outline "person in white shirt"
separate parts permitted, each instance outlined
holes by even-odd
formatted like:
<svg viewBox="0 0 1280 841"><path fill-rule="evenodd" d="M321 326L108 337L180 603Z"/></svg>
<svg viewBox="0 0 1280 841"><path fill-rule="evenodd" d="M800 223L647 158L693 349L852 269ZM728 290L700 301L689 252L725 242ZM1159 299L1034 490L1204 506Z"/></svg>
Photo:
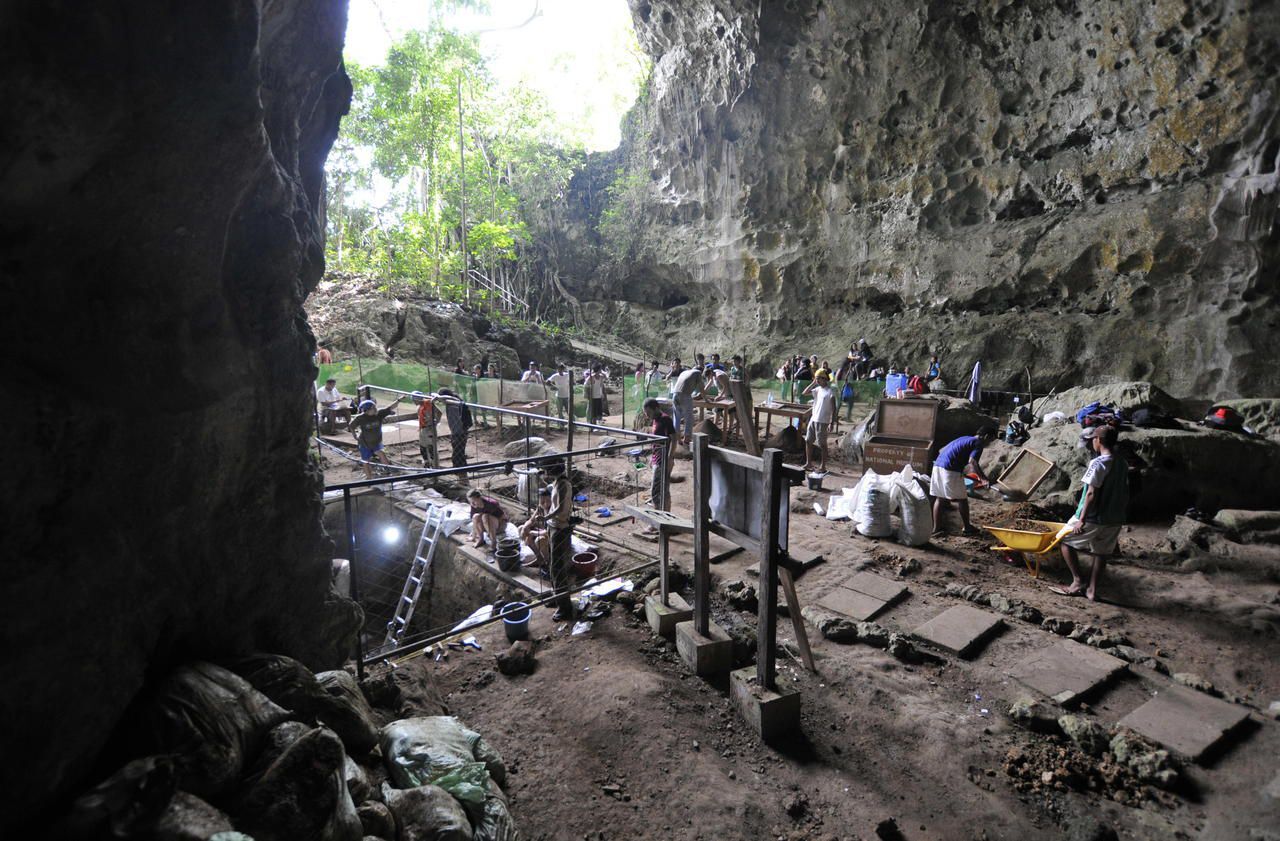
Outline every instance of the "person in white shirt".
<svg viewBox="0 0 1280 841"><path fill-rule="evenodd" d="M826 473L827 439L835 409L835 397L830 385L830 375L824 370L819 370L813 382L803 393L813 397L813 409L805 432L806 462L803 469ZM815 449L819 459L815 465L814 456Z"/></svg>
<svg viewBox="0 0 1280 841"><path fill-rule="evenodd" d="M564 364L558 364L556 372L548 377L545 383L554 386L556 393L557 417L562 418L566 417L569 405L569 400L572 388L572 381Z"/></svg>
<svg viewBox="0 0 1280 841"><path fill-rule="evenodd" d="M534 361L530 361L528 369L522 374L521 383L528 383L543 384L544 381L539 369L538 363Z"/></svg>
<svg viewBox="0 0 1280 841"><path fill-rule="evenodd" d="M646 398L652 393L657 393L658 388L657 383L662 376L659 371L659 361L654 359L646 375L644 382L644 391Z"/></svg>
<svg viewBox="0 0 1280 841"><path fill-rule="evenodd" d="M336 386L336 379L328 378L324 387L317 390L316 398L321 408L321 421L323 430L327 433L334 432L334 418L342 418L345 425L349 426L351 418L351 411L348 400L339 393Z"/></svg>
<svg viewBox="0 0 1280 841"><path fill-rule="evenodd" d="M704 386L704 378L702 368L692 367L680 373L675 382L673 390L673 418L677 432L686 447L691 446L694 411L693 400L700 395Z"/></svg>
<svg viewBox="0 0 1280 841"><path fill-rule="evenodd" d="M589 407L588 412L588 423L599 424L603 419L606 411L605 398L605 384L607 380L607 375L602 367L596 364L584 381L585 390L587 394Z"/></svg>

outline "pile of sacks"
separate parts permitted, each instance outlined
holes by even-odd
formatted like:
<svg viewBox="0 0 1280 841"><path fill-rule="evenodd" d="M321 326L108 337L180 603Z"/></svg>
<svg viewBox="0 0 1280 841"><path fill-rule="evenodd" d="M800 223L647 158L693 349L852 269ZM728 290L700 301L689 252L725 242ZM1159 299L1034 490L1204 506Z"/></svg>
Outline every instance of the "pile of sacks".
<svg viewBox="0 0 1280 841"><path fill-rule="evenodd" d="M303 838L318 841L420 841L516 841L519 837L506 806L504 761L482 738L449 715L402 719L379 728L372 709L351 674L341 670L314 674L299 662L277 655L255 655L225 667L203 662L188 664L169 675L140 700L116 734L116 753L141 754L77 800L55 835L70 839L124 838L175 841L216 838L220 841L289 841Z"/></svg>
<svg viewBox="0 0 1280 841"><path fill-rule="evenodd" d="M851 520L857 533L870 538L882 538L896 535L898 542L910 546L919 546L928 542L932 531L932 512L924 484L925 478L908 465L896 474L882 475L868 470L854 488L843 488L840 495L831 496L826 516L830 520ZM897 513L897 526L892 520Z"/></svg>

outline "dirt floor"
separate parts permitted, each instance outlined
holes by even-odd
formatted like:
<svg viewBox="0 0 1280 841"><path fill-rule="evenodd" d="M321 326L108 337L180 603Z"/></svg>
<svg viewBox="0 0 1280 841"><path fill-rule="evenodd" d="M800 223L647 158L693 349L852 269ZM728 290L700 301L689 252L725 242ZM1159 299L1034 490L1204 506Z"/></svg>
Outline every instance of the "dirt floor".
<svg viewBox="0 0 1280 841"><path fill-rule="evenodd" d="M1049 555L1040 581L1000 560L989 538L945 537L918 549L851 535L850 526L813 515L807 493L794 488L789 545L814 550L826 559L797 580L800 603L810 605L857 570L869 570L908 584L909 596L874 619L888 630L908 632L962 599L941 593L950 584L970 584L1036 608L1046 617L1094 626L1157 658L1172 673L1194 673L1252 712L1249 720L1209 761L1186 765L1176 793L1121 780L1060 737L1023 730L1005 715L1012 701L1025 693L1006 673L1026 653L1056 641L1051 630L1006 616L1004 630L968 660L944 654L934 663L910 665L871 645L832 643L807 625L819 672L812 675L784 652L795 649L790 622L780 620L780 668L803 692L802 736L771 748L749 734L730 705L726 685L692 677L668 643L622 604L580 636L552 624L549 610L536 610L531 632L537 641L537 670L513 679L496 673L492 655L507 647L501 628L491 625L476 633L485 652L462 651L439 663L416 657L400 667L430 672L452 710L502 752L514 770L509 788L513 812L527 837L552 839L903 838L911 839L1146 838L1280 838L1280 727L1267 710L1280 695L1280 600L1276 585L1183 570L1161 549L1168 522L1127 526L1098 603L1053 595L1047 585L1065 579L1060 555ZM1105 725L1113 724L1169 684L1169 677L1135 666L1079 710ZM590 476L615 480L614 494L591 490L586 509L623 502L616 490L638 480L642 500L649 475L621 457L574 462ZM730 608L718 595L724 581L754 581L746 569L757 560L742 552L713 567L715 617L725 625L753 627L755 615ZM1002 525L1031 512L1010 504L974 499L974 521ZM835 464L817 501L859 479L860 467ZM625 522L599 528L642 551L654 551ZM326 455L328 482L359 477L359 468ZM497 452L494 431L479 430L471 437L478 457ZM691 481L672 484L674 512L690 510ZM412 465L417 445L392 447L392 460ZM689 540L676 540L673 559L691 569ZM674 474L687 478L690 462L681 460ZM563 446L563 435L542 433L555 446Z"/></svg>

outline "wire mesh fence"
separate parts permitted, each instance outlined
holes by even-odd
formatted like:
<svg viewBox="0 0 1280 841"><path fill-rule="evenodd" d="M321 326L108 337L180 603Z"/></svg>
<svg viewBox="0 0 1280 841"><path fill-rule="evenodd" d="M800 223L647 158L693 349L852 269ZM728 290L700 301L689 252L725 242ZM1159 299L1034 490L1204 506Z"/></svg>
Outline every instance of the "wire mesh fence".
<svg viewBox="0 0 1280 841"><path fill-rule="evenodd" d="M556 372L543 371L543 382L528 382L500 377L478 377L420 363L366 359L352 357L321 364L316 384L319 389L330 378L336 379L336 389L345 397L355 397L360 385L370 385L398 391L431 393L447 387L464 400L491 406L501 406L546 401L545 414L562 418L568 393L562 385L546 381ZM639 411L645 398L669 399L674 391L674 378L658 375L610 372L605 393L605 414L629 419ZM754 402L808 402L810 398L802 393L809 382L774 379L752 379L749 384ZM850 381L851 398L853 404L871 404L884 395L884 380ZM583 370L574 370L572 401L575 419L588 420L591 410L586 387L582 382ZM843 391L844 383L835 383L838 393ZM717 389L709 387L710 394L716 395Z"/></svg>

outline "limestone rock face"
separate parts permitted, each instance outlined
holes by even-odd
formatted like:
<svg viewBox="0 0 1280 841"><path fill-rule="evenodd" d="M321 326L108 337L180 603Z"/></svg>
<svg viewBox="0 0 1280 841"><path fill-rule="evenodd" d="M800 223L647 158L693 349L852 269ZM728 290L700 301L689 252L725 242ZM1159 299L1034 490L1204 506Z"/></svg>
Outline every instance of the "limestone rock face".
<svg viewBox="0 0 1280 841"><path fill-rule="evenodd" d="M6 673L0 696L0 739L6 758L0 788L30 816L82 779L143 679L187 658L263 650L296 654L314 669L337 665L308 656L308 638L321 626L330 569L321 526L320 477L307 458L307 435L312 411L313 341L301 304L322 273L323 165L351 92L340 58L347 9L344 0L161 2L82 4L64 14L37 0L19 0L4 7L0 81L9 96L0 141L0 328L21 430L6 458L0 593Z"/></svg>
<svg viewBox="0 0 1280 841"><path fill-rule="evenodd" d="M895 0L630 0L640 38L656 65L630 141L645 211L637 219L636 260L566 281L592 318L673 350L749 347L754 361L801 349L833 358L864 335L886 362L922 366L933 348L958 372L982 358L989 386L1020 384L1028 364L1041 387L1150 378L1178 399L1280 394L1280 315L1274 278L1280 259L1276 229L1280 20L1269 0L1155 0L1149 3L1093 3L1059 0L974 4Z"/></svg>
<svg viewBox="0 0 1280 841"><path fill-rule="evenodd" d="M571 362L577 355L567 341L557 339L528 325L504 326L455 304L443 302L409 289L381 290L376 282L357 275L334 273L326 277L306 303L309 320L319 339L332 349L337 357L357 355L367 358L442 364L450 368L460 358L468 371L476 364L494 362L504 377L518 378L531 360L541 363L546 374L554 371L555 362Z"/></svg>

